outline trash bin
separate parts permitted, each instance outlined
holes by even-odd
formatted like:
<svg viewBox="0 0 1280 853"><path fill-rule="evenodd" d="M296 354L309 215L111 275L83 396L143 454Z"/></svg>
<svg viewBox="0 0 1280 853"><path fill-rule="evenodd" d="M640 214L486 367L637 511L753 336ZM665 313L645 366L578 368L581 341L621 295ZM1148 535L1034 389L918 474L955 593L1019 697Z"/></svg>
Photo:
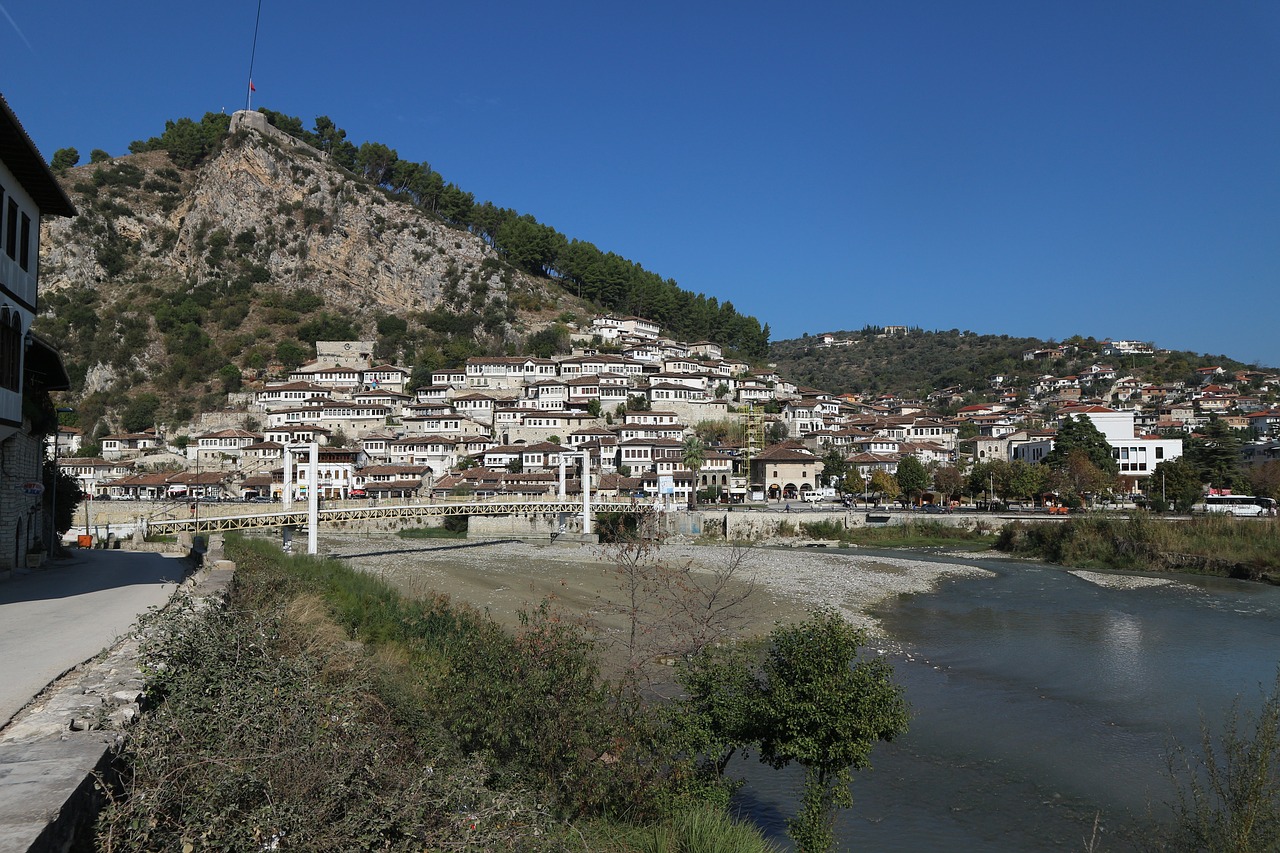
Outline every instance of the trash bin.
<svg viewBox="0 0 1280 853"><path fill-rule="evenodd" d="M93 548L93 536L89 534L82 534L77 536L77 546L80 548Z"/></svg>

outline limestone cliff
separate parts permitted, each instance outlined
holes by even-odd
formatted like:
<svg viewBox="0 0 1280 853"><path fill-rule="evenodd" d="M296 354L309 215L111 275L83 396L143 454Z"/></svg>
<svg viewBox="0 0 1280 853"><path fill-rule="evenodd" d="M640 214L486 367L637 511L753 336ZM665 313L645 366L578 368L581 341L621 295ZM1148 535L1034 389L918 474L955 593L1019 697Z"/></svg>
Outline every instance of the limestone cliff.
<svg viewBox="0 0 1280 853"><path fill-rule="evenodd" d="M308 146L244 127L229 137L221 152L190 173L177 173L162 152L150 152L69 170L66 186L83 213L79 220L52 219L42 235L42 287L48 291L112 279L112 271L100 261L101 247L112 239L132 250L135 271L152 277L170 272L195 283L225 275L231 251L266 266L275 285L312 287L345 308L378 307L392 311L420 310L440 305L445 281L469 279L491 258L482 275L493 295L505 295L507 287L492 249L477 236L450 227L334 165ZM221 231L233 238L252 234L211 258L209 236ZM124 180L92 180L96 171L114 172L123 166L128 173ZM113 199L105 209L93 203L109 193ZM128 166L142 170L142 179L129 178ZM525 289L540 285L523 279Z"/></svg>
<svg viewBox="0 0 1280 853"><path fill-rule="evenodd" d="M338 319L362 339L378 339L378 322L389 317L406 321L396 340L384 340L381 357L422 363L425 354L454 361L472 352L510 350L530 330L540 328L572 301L552 284L513 269L479 236L450 226L425 211L329 161L323 154L260 122L239 121L214 154L192 169L178 169L165 151L150 151L68 169L61 180L81 213L77 218L47 220L42 229L40 331L53 339L83 393L143 390L171 394L189 386L217 392L215 377L239 367L247 379L268 376L290 366L283 352L295 353L313 343L307 334Z"/></svg>

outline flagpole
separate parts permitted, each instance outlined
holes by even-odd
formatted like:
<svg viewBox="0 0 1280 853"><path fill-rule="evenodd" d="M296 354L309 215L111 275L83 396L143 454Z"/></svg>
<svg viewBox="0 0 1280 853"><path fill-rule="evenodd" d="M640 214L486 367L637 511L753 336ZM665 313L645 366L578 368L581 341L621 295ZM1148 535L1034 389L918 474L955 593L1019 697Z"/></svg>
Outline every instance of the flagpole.
<svg viewBox="0 0 1280 853"><path fill-rule="evenodd" d="M254 87L252 82L254 61L256 57L256 44L260 20L262 0L258 0L253 40L252 45L247 89L246 94L246 110L251 111L251 103Z"/></svg>

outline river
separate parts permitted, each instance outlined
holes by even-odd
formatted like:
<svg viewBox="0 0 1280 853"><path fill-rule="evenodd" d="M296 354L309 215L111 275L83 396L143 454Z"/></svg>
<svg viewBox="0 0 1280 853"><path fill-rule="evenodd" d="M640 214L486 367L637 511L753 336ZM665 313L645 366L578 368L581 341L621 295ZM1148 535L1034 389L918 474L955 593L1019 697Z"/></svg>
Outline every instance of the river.
<svg viewBox="0 0 1280 853"><path fill-rule="evenodd" d="M1098 850L1129 850L1151 841L1151 828L1170 823L1173 792L1166 761L1171 744L1198 745L1203 721L1216 731L1238 694L1252 711L1274 683L1280 654L1280 588L1198 576L1163 576L1158 584L1145 577L1122 589L1123 576L1072 572L1060 567L1023 561L975 560L992 576L942 581L936 591L900 596L876 612L891 639L889 654L914 710L910 732L873 752L874 770L858 772L853 783L854 808L841 814L836 828L842 849L893 851L977 850L990 851L1084 850L1099 820ZM748 781L738 798L739 809L785 847L785 817L795 812L801 777L798 767L779 773L748 759L733 768Z"/></svg>

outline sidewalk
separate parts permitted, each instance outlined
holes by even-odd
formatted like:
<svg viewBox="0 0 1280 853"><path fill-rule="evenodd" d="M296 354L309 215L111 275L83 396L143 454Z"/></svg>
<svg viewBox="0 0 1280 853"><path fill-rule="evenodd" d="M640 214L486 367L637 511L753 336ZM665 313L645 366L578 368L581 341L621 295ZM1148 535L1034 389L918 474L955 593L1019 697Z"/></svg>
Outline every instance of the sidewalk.
<svg viewBox="0 0 1280 853"><path fill-rule="evenodd" d="M188 559L124 551L71 551L70 556L47 563L47 570L16 576L0 584L0 720L8 721L0 733L0 852L62 850L92 821L100 795L94 791L95 773L107 770L123 730L135 718L143 684L137 664L137 637L127 635L143 612L168 603L192 564ZM231 572L223 571L218 581L225 583ZM212 580L209 573L201 573L205 586Z"/></svg>

